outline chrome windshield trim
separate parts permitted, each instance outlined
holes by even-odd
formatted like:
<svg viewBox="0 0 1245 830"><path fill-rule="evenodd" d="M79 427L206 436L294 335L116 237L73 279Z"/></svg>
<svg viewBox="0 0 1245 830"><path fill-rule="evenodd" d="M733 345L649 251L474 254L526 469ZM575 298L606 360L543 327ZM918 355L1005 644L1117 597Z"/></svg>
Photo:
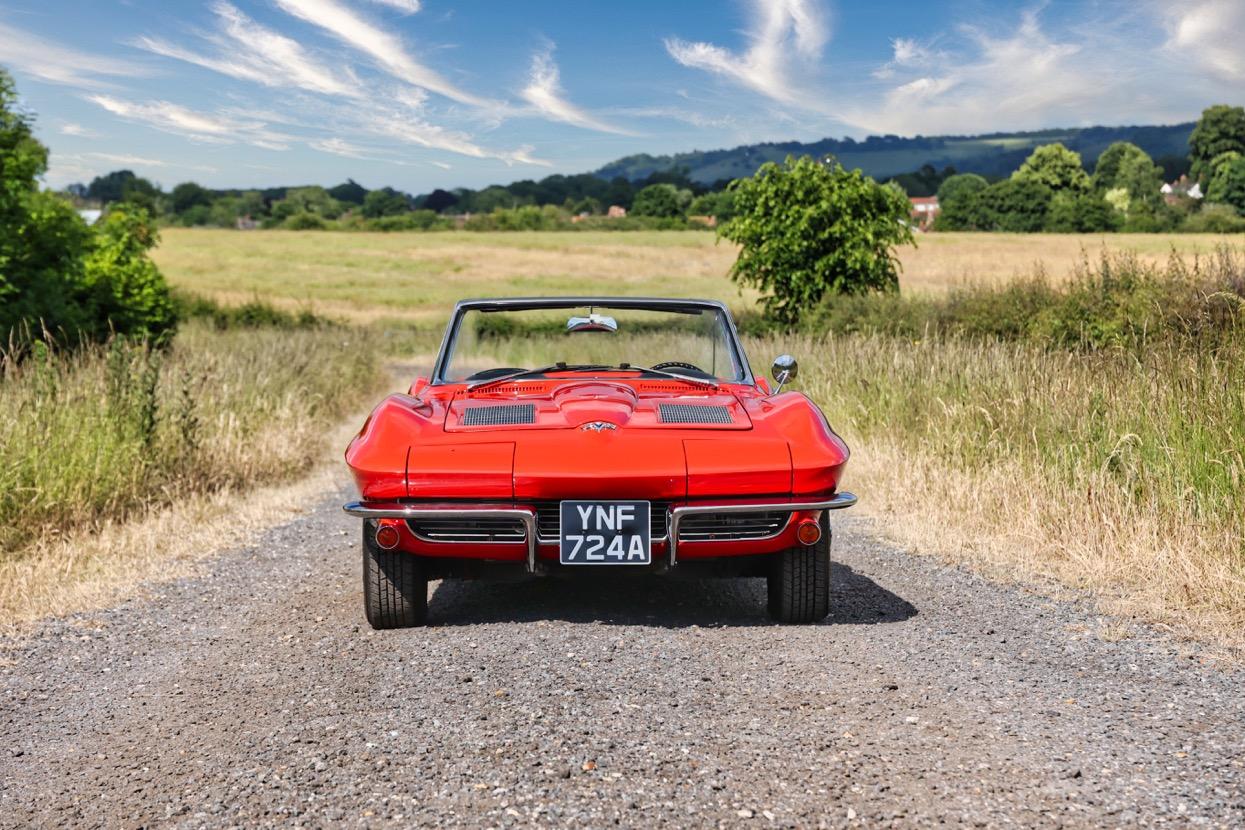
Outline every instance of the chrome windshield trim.
<svg viewBox="0 0 1245 830"><path fill-rule="evenodd" d="M408 520L423 518L466 518L501 517L517 519L523 524L527 553L527 571L535 572L538 545L535 510L504 507L474 507L450 505L428 505L410 506L391 504L380 506L370 506L360 502L353 502L344 505L343 509L347 514L365 519L386 518L396 518ZM465 544L461 542L436 542L440 544ZM518 544L514 542L494 542L491 544Z"/></svg>
<svg viewBox="0 0 1245 830"><path fill-rule="evenodd" d="M842 492L828 500L809 502L795 502L791 501L717 505L684 505L671 508L670 513L668 535L668 545L669 565L673 568L677 563L677 555L679 528L682 518L686 516L710 513L732 513L778 511L817 511L849 508L857 503L857 497L852 493Z"/></svg>

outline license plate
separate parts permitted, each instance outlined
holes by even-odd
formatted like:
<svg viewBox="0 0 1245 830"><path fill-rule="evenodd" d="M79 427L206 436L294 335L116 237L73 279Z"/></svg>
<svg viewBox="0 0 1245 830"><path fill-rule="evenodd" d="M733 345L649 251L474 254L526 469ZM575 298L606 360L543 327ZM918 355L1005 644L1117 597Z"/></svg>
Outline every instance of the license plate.
<svg viewBox="0 0 1245 830"><path fill-rule="evenodd" d="M560 563L567 565L646 565L651 563L650 503L645 501L564 501L560 505Z"/></svg>

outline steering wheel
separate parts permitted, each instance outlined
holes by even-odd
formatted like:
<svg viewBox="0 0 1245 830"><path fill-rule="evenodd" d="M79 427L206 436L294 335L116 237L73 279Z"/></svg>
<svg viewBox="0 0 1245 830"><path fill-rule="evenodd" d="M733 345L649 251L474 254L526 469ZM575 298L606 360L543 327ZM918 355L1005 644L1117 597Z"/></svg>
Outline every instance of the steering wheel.
<svg viewBox="0 0 1245 830"><path fill-rule="evenodd" d="M687 369L702 374L706 374L703 370L696 366L687 362L679 361L668 361L656 364L650 368L658 370L677 368Z"/></svg>

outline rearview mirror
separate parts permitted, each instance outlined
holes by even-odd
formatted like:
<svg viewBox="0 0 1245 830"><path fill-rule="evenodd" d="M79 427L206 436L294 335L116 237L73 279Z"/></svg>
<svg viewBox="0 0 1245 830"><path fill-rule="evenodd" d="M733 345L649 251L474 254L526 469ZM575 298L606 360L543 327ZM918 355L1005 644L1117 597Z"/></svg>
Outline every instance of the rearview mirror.
<svg viewBox="0 0 1245 830"><path fill-rule="evenodd" d="M784 354L777 357L772 364L771 372L773 377L777 383L777 387L772 394L778 394L786 383L795 378L798 373L798 364L795 358L788 354Z"/></svg>
<svg viewBox="0 0 1245 830"><path fill-rule="evenodd" d="M586 317L574 316L570 317L567 323L567 332L596 331L616 332L618 328L616 320L612 317L592 313Z"/></svg>

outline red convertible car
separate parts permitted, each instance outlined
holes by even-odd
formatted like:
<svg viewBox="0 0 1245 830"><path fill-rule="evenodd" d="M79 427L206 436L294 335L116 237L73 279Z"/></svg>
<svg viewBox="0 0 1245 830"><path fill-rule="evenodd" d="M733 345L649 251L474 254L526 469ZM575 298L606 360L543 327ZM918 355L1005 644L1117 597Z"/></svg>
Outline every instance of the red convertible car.
<svg viewBox="0 0 1245 830"><path fill-rule="evenodd" d="M427 615L427 580L512 575L574 575L597 569L677 575L766 577L770 615L782 622L810 624L829 614L831 535L827 511L854 505L856 498L838 487L850 451L806 395L781 389L797 372L796 361L785 355L774 361L775 388L753 375L726 306L702 299L566 298L467 300L456 305L430 378L417 378L407 394L393 394L376 407L345 453L362 497L344 510L362 519L364 603L367 619L375 629L423 625Z"/></svg>

